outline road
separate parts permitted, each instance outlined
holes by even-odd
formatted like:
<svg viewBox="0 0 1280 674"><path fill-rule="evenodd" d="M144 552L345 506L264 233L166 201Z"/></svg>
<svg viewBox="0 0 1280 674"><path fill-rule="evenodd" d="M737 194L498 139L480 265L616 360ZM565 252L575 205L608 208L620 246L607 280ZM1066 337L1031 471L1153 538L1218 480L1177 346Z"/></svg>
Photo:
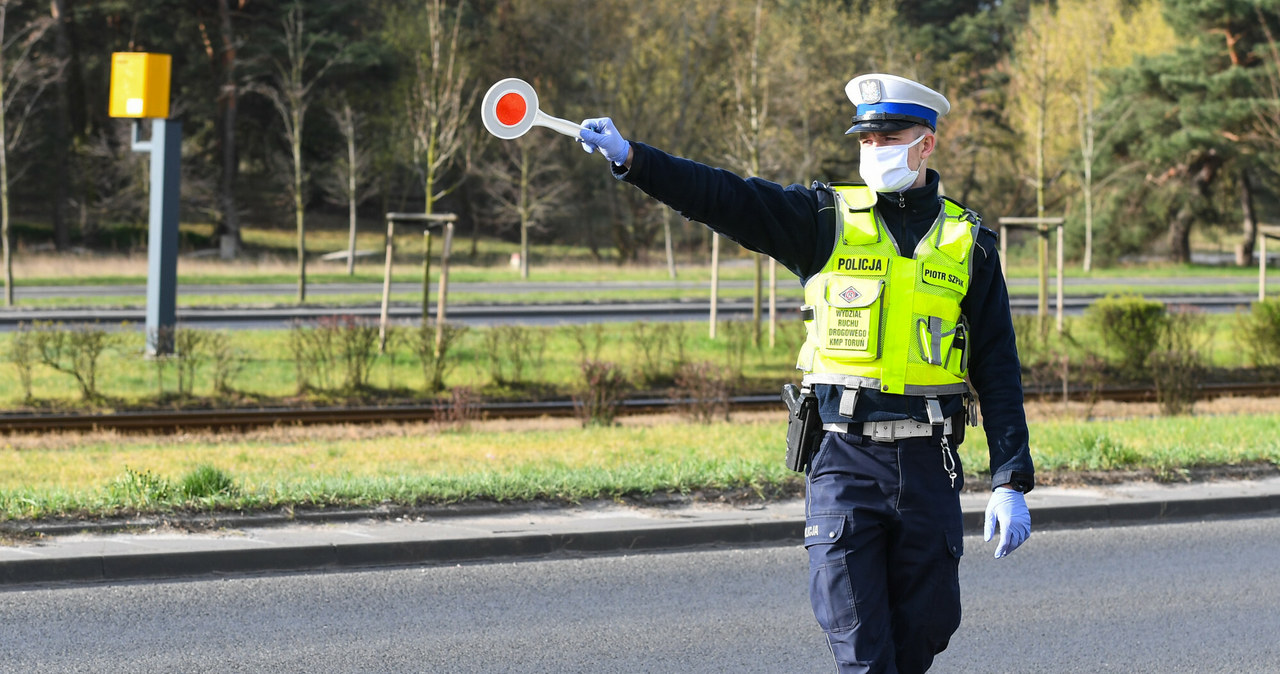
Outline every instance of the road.
<svg viewBox="0 0 1280 674"><path fill-rule="evenodd" d="M474 326L514 323L540 326L618 321L706 321L710 307L709 299L637 301L612 301L611 294L619 290L693 288L705 289L705 283L679 282L592 282L591 293L580 301L549 304L522 304L521 295L531 292L581 292L582 284L548 283L521 284L473 283L450 284L454 292L468 291L507 296L507 301L487 304L451 304L448 309L448 320ZM178 307L177 320L180 326L224 329L282 329L296 322L327 316L353 316L375 321L380 315L380 296L370 284L314 285L309 292L313 304L263 307ZM0 310L0 331L15 330L19 324L37 321L114 324L143 322L145 301L141 287L120 286L114 287L18 287L16 309ZM1197 293L1148 295L1150 299L1173 305L1196 306L1209 313L1234 312L1255 302L1256 294L1233 292L1203 293L1205 289L1231 280L1189 277L1182 279L1158 279L1167 291L1168 286L1184 284L1196 287ZM131 308L106 307L36 308L23 305L23 300L58 297L88 297L105 293L135 299ZM1096 297L1086 287L1101 282L1139 287L1155 281L1151 279L1076 279L1074 284L1084 285L1086 294L1064 297L1063 310L1066 315L1080 315ZM275 294L281 287L270 285L248 286L182 286L178 294L186 296L221 292L240 295ZM753 307L748 299L720 300L718 310L721 321L750 317ZM421 321L421 305L400 303L389 308L389 320L396 324L415 325ZM778 302L779 315L784 321L799 317L800 287L791 284ZM323 296L332 291L348 296L362 288L370 299L362 304L325 305ZM1036 296L1012 296L1010 305L1014 313L1033 313L1038 309ZM396 284L395 292L420 292L420 285ZM724 282L723 288L747 288L748 281ZM1049 311L1056 312L1056 299L1051 292ZM437 309L433 296L428 309L433 317ZM1017 279L1015 285L1025 284L1026 279Z"/></svg>
<svg viewBox="0 0 1280 674"><path fill-rule="evenodd" d="M805 555L797 545L340 573L239 576L214 580L36 588L0 592L0 672L600 672L829 672L829 656L807 605ZM1009 559L992 560L991 545L969 536L962 568L965 622L934 668L940 672L1280 672L1280 566L1280 517L1115 528L1040 531Z"/></svg>

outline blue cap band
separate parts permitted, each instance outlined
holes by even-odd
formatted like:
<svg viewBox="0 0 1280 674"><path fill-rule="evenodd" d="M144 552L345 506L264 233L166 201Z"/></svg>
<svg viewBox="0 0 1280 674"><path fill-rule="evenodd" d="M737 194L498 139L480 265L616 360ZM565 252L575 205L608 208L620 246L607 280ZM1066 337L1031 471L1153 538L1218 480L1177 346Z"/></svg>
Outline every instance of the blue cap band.
<svg viewBox="0 0 1280 674"><path fill-rule="evenodd" d="M871 113L880 113L890 115L905 115L922 119L926 121L930 127L936 128L937 112L927 107L915 104L888 102L879 102L870 104L861 104L856 107L857 118L862 118Z"/></svg>

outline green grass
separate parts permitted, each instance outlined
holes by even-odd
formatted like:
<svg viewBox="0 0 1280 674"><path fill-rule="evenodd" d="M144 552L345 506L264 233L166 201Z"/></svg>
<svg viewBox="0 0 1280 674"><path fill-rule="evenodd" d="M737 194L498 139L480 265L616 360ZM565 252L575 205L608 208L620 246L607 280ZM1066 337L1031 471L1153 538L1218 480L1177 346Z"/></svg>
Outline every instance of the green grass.
<svg viewBox="0 0 1280 674"><path fill-rule="evenodd" d="M758 414L753 418L709 424L661 423L655 425L521 430L448 430L433 426L388 427L380 431L336 430L313 437L299 431L147 438L109 436L79 441L67 436L46 447L0 445L0 517L11 520L158 512L307 507L415 506L480 501L519 502L546 500L565 502L647 496L659 492L689 493L701 490L743 490L765 498L799 493L802 479L782 466L784 422ZM1041 480L1080 471L1143 470L1171 479L1194 467L1280 462L1280 414L1250 416L1186 417L1099 422L1064 421L1031 424L1033 452ZM984 434L975 432L960 450L970 487L982 489L989 478Z"/></svg>

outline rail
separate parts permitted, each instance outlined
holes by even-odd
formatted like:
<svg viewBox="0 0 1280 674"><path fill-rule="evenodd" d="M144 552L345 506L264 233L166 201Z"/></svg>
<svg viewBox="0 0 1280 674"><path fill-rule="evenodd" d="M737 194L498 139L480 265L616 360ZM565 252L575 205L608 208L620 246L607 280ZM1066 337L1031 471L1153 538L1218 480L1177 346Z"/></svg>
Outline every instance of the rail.
<svg viewBox="0 0 1280 674"><path fill-rule="evenodd" d="M194 429L224 430L282 425L354 424L428 422L448 416L449 403L374 406L241 408L120 412L99 414L45 414L41 413L0 415L0 433L33 433L102 430L160 433ZM574 416L578 410L571 400L487 402L474 405L473 415L479 419L507 419ZM1198 399L1208 399L1227 396L1280 396L1280 382L1268 383L1209 384L1199 388ZM1155 391L1148 388L1109 388L1097 391L1085 388L1069 388L1066 395L1072 400L1094 399L1121 402L1156 401ZM619 415L642 415L676 411L688 407L694 401L665 398L637 398L621 401ZM754 394L732 397L729 402L732 411L783 409L778 394ZM1046 387L1026 390L1025 399L1051 401L1063 399L1062 388Z"/></svg>

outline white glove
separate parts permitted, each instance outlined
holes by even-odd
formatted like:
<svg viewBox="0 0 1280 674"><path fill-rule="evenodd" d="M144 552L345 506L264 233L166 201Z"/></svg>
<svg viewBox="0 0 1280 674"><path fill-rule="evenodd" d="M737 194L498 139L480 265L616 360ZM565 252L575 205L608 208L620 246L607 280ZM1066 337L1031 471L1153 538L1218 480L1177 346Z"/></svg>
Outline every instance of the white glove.
<svg viewBox="0 0 1280 674"><path fill-rule="evenodd" d="M602 155L617 165L624 165L630 153L630 143L619 133L611 119L606 117L583 120L579 134L579 139L584 150L589 153L599 149Z"/></svg>
<svg viewBox="0 0 1280 674"><path fill-rule="evenodd" d="M984 541L990 541L998 527L1000 531L1000 538L994 557L1001 558L1016 550L1029 536L1031 531L1031 518L1022 493L1005 487L997 487L993 492L986 509L984 535Z"/></svg>

